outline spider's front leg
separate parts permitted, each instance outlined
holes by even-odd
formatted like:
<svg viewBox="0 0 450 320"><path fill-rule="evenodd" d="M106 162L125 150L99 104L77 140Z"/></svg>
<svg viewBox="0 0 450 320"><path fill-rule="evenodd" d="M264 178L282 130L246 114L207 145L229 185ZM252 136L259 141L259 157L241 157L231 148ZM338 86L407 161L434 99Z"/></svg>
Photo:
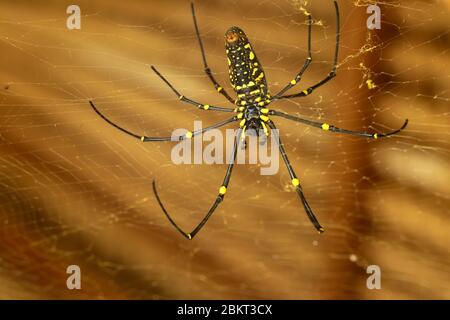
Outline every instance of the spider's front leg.
<svg viewBox="0 0 450 320"><path fill-rule="evenodd" d="M227 100L233 104L234 104L234 101L229 95L226 91L216 80L212 74L211 70L208 65L207 63L206 56L202 40L200 34L195 13L194 3L192 1L191 3L191 7L194 24L195 29L197 38L198 39L203 61L204 67L204 71L209 78L213 84L217 92L221 93Z"/></svg>
<svg viewBox="0 0 450 320"><path fill-rule="evenodd" d="M296 85L301 79L303 74L309 66L311 64L312 60L311 46L312 18L310 14L308 14L308 56L302 68L301 69L292 81L284 87L281 91L274 95L272 99L278 99L287 91Z"/></svg>
<svg viewBox="0 0 450 320"><path fill-rule="evenodd" d="M308 47L309 56L302 69L292 81L284 88L271 99L274 100L278 100L288 98L302 97L306 96L310 94L316 89L320 87L332 79L336 76L337 64L340 39L340 17L338 4L335 0L334 2L336 13L337 22L336 29L336 42L334 58L333 67L331 72L325 78L314 85L298 93L294 94L287 95L283 95L285 92L295 86L300 80L302 75L311 62L312 61L310 47L311 35L311 31L309 26ZM311 27L311 20L309 24Z"/></svg>

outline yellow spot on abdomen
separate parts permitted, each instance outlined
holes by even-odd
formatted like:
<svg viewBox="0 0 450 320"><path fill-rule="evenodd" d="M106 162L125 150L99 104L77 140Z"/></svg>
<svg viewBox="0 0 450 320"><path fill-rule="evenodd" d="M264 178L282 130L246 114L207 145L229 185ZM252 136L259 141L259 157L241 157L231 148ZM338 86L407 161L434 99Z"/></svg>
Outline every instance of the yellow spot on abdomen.
<svg viewBox="0 0 450 320"><path fill-rule="evenodd" d="M256 79L257 82L264 78L264 76L265 76L263 72L262 71Z"/></svg>
<svg viewBox="0 0 450 320"><path fill-rule="evenodd" d="M251 61L252 60L256 57L255 56L254 53L252 52L254 51L250 51L249 57Z"/></svg>

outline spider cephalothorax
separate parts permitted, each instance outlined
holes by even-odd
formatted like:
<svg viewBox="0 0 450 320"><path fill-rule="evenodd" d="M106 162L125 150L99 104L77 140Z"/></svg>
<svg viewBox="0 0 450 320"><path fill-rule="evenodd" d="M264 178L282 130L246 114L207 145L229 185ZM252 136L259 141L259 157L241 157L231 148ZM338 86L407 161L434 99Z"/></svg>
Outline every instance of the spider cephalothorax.
<svg viewBox="0 0 450 320"><path fill-rule="evenodd" d="M192 232L188 233L182 230L173 220L163 205L156 189L156 184L153 180L153 190L161 208L172 225L184 236L188 239L192 239L206 223L218 206L224 199L230 179L240 141L245 139L246 134L251 135L263 132L268 136L270 128L276 140L280 153L286 165L293 186L311 222L320 233L324 231L314 214L305 197L300 183L288 158L273 121L269 116L280 117L331 132L346 134L374 139L386 137L397 133L404 129L408 122L407 118L401 128L387 133L371 133L342 129L324 122L320 122L297 117L283 112L268 109L267 106L273 101L289 98L305 97L335 77L337 66L340 31L339 5L334 1L337 19L336 26L336 44L332 70L325 78L308 88L292 94L284 94L289 90L297 85L312 61L311 46L311 34L312 18L308 13L308 56L300 70L291 81L276 94L271 96L268 89L264 71L245 33L239 27L231 27L225 34L225 43L229 69L230 83L238 97L234 101L223 87L216 81L207 63L204 48L199 32L193 2L191 6L195 29L199 43L205 72L213 84L216 90L230 102L236 105L235 108L229 108L209 105L192 100L179 93L164 76L163 76L152 66L153 71L166 83L182 102L193 105L202 110L235 113L233 117L197 131L189 131L178 137L151 137L139 135L125 129L105 117L95 106L91 100L90 103L93 109L108 123L125 133L144 142L155 141L177 141L191 138L206 131L239 121L238 133L235 139L232 155L223 182L219 189L216 199L205 216Z"/></svg>

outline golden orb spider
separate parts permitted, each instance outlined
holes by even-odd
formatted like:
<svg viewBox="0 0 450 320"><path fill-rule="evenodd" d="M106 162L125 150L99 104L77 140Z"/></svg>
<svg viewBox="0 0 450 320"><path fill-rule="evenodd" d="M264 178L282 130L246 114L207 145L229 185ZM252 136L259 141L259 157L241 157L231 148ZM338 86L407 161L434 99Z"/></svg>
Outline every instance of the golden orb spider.
<svg viewBox="0 0 450 320"><path fill-rule="evenodd" d="M306 89L294 94L284 94L290 89L297 85L312 61L311 44L311 37L312 17L308 13L308 56L302 67L295 77L280 91L272 97L269 92L264 71L245 33L239 27L230 27L225 34L225 44L229 69L229 76L231 84L238 98L234 101L223 87L216 81L207 63L206 57L198 26L193 3L191 3L192 14L196 35L200 46L204 67L204 71L213 84L216 90L235 106L235 108L229 108L200 103L186 97L176 90L172 85L155 67L151 66L152 70L165 82L181 101L195 106L202 110L235 113L233 117L197 131L189 131L185 134L176 138L168 137L156 137L142 136L131 132L114 123L103 115L96 107L93 102L89 101L95 112L107 122L123 132L144 142L157 141L178 141L192 138L197 135L212 129L221 127L232 122L239 122L239 126L234 143L232 154L223 182L220 187L215 201L200 223L189 233L182 230L174 221L165 208L157 192L155 180L153 183L153 190L160 206L171 224L185 237L191 240L206 223L218 206L224 199L230 179L240 141L244 139L248 131L254 131L258 134L263 133L268 136L270 131L277 135L271 116L284 118L328 131L375 139L386 137L398 133L407 126L407 118L401 128L388 133L369 133L342 129L327 123L318 122L301 118L268 108L273 101L289 98L305 97L335 77L337 66L340 35L340 19L338 3L334 1L336 16L336 43L332 70L324 79ZM311 222L320 233L324 231L314 214L305 197L299 181L290 163L280 138L276 135L276 141L290 176L292 184L295 188L298 195Z"/></svg>

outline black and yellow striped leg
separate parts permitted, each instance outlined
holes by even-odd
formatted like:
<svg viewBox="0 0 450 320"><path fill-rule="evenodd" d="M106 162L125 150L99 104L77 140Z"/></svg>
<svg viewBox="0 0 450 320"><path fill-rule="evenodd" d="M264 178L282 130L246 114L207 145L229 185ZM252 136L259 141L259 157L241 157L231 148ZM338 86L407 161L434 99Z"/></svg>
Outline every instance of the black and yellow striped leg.
<svg viewBox="0 0 450 320"><path fill-rule="evenodd" d="M328 75L328 76L316 84L312 86L307 89L295 94L293 94L282 96L279 94L275 95L272 100L276 100L288 98L303 97L308 95L312 93L316 89L320 87L335 77L336 73L338 57L340 38L340 17L338 4L334 0L334 4L336 12L336 42L334 58L333 66L332 70ZM291 83L291 84L295 85L297 82L295 78ZM290 88L288 85L288 89Z"/></svg>
<svg viewBox="0 0 450 320"><path fill-rule="evenodd" d="M320 233L324 232L324 228L320 224L314 214L305 197L301 186L299 180L296 175L291 165L286 153L282 142L276 130L277 129L275 125L272 121L269 121L268 124L271 129L272 134L274 134L275 140L279 147L280 152L285 163L290 176L292 185L296 188L296 191L299 197L310 220L314 226L318 231Z"/></svg>
<svg viewBox="0 0 450 320"><path fill-rule="evenodd" d="M299 72L294 79L279 92L273 96L273 99L277 99L290 89L300 82L302 76L312 62L311 44L312 22L312 18L310 14L308 14L308 56L303 66Z"/></svg>
<svg viewBox="0 0 450 320"><path fill-rule="evenodd" d="M322 130L346 134L363 137L375 139L381 138L396 134L403 130L408 125L408 119L405 119L403 125L398 129L391 132L385 133L366 133L366 132L343 129L336 127L327 123L323 123L309 120L290 115L285 113L274 110L270 110L269 115L279 116L293 121L299 122L304 124L322 129Z"/></svg>
<svg viewBox="0 0 450 320"><path fill-rule="evenodd" d="M238 129L236 136L231 158L222 185L219 189L218 195L215 201L211 207L208 212L202 220L192 232L188 233L182 230L175 222L171 217L168 212L165 208L157 192L156 187L156 183L157 182L153 181L153 190L156 198L161 208L172 225L185 237L191 241L195 236L207 222L218 206L222 202L227 191L228 186L235 161L240 141L241 129Z"/></svg>
<svg viewBox="0 0 450 320"><path fill-rule="evenodd" d="M203 44L200 34L196 17L195 12L194 4L195 3L191 2L191 7L194 24L197 38L199 42L200 47L204 66L204 71L209 78L213 84L217 92L221 93L225 98L233 104L234 104L234 101L229 95L226 91L216 80L212 74L211 70L208 65L207 62Z"/></svg>
<svg viewBox="0 0 450 320"><path fill-rule="evenodd" d="M91 106L98 115L108 123L114 127L127 134L144 142L161 141L180 141L185 139L189 139L199 134L207 131L213 129L218 128L230 123L238 120L236 116L223 121L217 123L211 126L203 128L200 130L193 131L189 131L185 134L180 136L170 137L151 137L139 135L121 127L110 120L101 113L96 107L92 101L89 102Z"/></svg>
<svg viewBox="0 0 450 320"><path fill-rule="evenodd" d="M226 112L234 112L234 109L228 108L223 107L211 106L207 104L203 104L185 97L177 91L167 79L153 66L151 66L151 69L166 83L177 96L180 100L184 102L198 107L199 109L204 110L208 110Z"/></svg>

